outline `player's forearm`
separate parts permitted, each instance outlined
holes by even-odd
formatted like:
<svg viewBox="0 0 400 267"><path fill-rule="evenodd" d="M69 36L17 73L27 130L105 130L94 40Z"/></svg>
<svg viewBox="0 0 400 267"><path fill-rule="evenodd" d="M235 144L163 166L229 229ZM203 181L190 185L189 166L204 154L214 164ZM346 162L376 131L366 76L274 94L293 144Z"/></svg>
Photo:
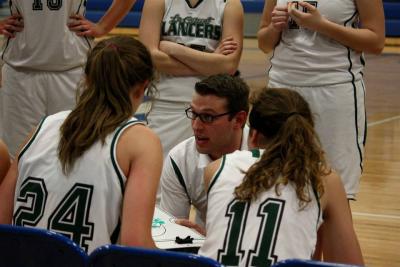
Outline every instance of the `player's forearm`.
<svg viewBox="0 0 400 267"><path fill-rule="evenodd" d="M281 37L281 32L276 30L269 24L268 26L264 26L260 27L260 29L257 34L258 42L258 46L264 53L268 53L273 50L278 43Z"/></svg>
<svg viewBox="0 0 400 267"><path fill-rule="evenodd" d="M320 26L316 30L320 33L337 41L340 43L357 51L370 53L377 54L381 53L384 47L384 43L385 39L383 34L380 34L369 29L359 28L361 29L355 28L345 27L329 21L324 19Z"/></svg>
<svg viewBox="0 0 400 267"><path fill-rule="evenodd" d="M200 73L205 76L223 73L233 74L237 70L240 56L241 52L241 48L239 48L233 53L229 55L225 55L214 53L209 53L196 50L185 46L182 46L175 49L170 49L169 55L173 57L187 65Z"/></svg>
<svg viewBox="0 0 400 267"><path fill-rule="evenodd" d="M106 33L110 32L126 15L129 12L136 1L137 0L113 0L112 4L98 23L98 24L104 31Z"/></svg>
<svg viewBox="0 0 400 267"><path fill-rule="evenodd" d="M170 75L183 76L192 76L201 74L199 73L183 63L173 58L161 51L157 49L152 49L154 50L150 50L154 64L155 64L156 68L159 72L165 73Z"/></svg>
<svg viewBox="0 0 400 267"><path fill-rule="evenodd" d="M148 248L152 249L157 248L151 235L151 231L145 235L146 236L142 235L143 231L139 232L141 234L135 233L137 234L128 234L130 235L121 234L120 240L120 244L126 246L141 247ZM132 233L135 230L131 230ZM149 232L147 229L146 232Z"/></svg>

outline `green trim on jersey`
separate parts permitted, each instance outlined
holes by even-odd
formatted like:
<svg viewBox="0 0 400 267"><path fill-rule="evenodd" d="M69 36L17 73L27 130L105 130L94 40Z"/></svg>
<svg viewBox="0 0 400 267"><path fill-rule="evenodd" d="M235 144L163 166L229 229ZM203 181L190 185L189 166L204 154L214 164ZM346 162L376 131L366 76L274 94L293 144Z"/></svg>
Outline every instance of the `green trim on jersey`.
<svg viewBox="0 0 400 267"><path fill-rule="evenodd" d="M316 227L317 232L318 230L318 223L320 219L321 216L322 218L321 210L320 197L317 191L314 187L313 185L312 188L312 189L314 193L317 203L318 207L318 213Z"/></svg>
<svg viewBox="0 0 400 267"><path fill-rule="evenodd" d="M191 4L189 0L185 0L189 8L194 9L198 7L203 1L204 0L200 0L193 6L191 6Z"/></svg>
<svg viewBox="0 0 400 267"><path fill-rule="evenodd" d="M178 166L172 158L170 156L170 160L172 165L177 178L179 182L184 189L187 196L190 204L192 204L192 202L189 194L187 190L186 184L185 184L183 176Z"/></svg>
<svg viewBox="0 0 400 267"><path fill-rule="evenodd" d="M124 193L124 183L123 178L124 174L120 172L114 153L115 149L114 149L117 140L122 133L122 131L131 126L135 124L142 124L144 123L136 119L127 122L119 127L113 137L110 148L110 152L112 164L119 180L120 185L122 194Z"/></svg>
<svg viewBox="0 0 400 267"><path fill-rule="evenodd" d="M40 122L36 130L33 135L30 139L28 143L24 146L20 153L18 157L18 160L20 160L23 155L27 150L33 142L37 136L44 122L44 121L47 117L46 115Z"/></svg>
<svg viewBox="0 0 400 267"><path fill-rule="evenodd" d="M211 181L211 183L207 191L207 196L208 196L211 189L214 185L216 181L219 177L224 167L226 159L226 155L225 154L222 158L222 161L220 166L218 170L214 176Z"/></svg>
<svg viewBox="0 0 400 267"><path fill-rule="evenodd" d="M260 150L261 149L252 149L251 152L252 152L252 156L255 158L260 158L261 153Z"/></svg>
<svg viewBox="0 0 400 267"><path fill-rule="evenodd" d="M118 222L115 228L110 237L111 244L117 244L119 235L120 235L121 225L121 219L119 218Z"/></svg>

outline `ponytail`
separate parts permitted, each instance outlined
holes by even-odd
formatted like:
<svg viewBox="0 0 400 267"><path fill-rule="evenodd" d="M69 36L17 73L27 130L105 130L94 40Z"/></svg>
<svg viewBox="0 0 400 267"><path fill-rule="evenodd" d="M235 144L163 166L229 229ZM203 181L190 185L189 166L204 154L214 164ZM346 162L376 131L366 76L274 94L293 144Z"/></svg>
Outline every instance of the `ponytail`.
<svg viewBox="0 0 400 267"><path fill-rule="evenodd" d="M111 133L121 124L134 115L134 111L131 101L131 95L136 85L142 84L153 80L154 70L150 54L143 44L133 38L125 36L118 36L100 41L89 53L85 69L85 81L83 90L77 102L76 108L71 112L62 125L60 129L61 136L58 148L58 156L62 166L63 171L66 175L73 166L75 161L88 149L99 140L104 144L106 137Z"/></svg>
<svg viewBox="0 0 400 267"><path fill-rule="evenodd" d="M309 186L312 186L321 196L323 193L323 187L321 177L326 175L330 172L327 166L321 146L316 133L314 130L312 116L308 105L298 93L285 89L267 89L261 93L253 105L249 120L251 128L255 129L263 135L266 148L259 161L252 165L246 173L243 182L235 190L235 194L238 199L248 201L256 199L259 193L268 190L274 186L277 194L280 194L279 190L280 184L285 185L292 182L295 186L297 196L302 204L306 204L311 201Z"/></svg>

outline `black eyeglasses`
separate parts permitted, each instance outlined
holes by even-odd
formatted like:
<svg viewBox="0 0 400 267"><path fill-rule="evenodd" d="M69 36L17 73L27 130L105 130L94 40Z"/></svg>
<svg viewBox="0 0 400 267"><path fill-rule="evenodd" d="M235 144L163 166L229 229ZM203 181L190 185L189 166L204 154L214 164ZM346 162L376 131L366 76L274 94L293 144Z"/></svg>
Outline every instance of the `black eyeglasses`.
<svg viewBox="0 0 400 267"><path fill-rule="evenodd" d="M203 123L211 123L218 118L232 113L233 112L228 112L220 114L214 115L209 114L205 113L197 113L193 111L191 107L190 107L185 110L185 112L188 119L194 120L198 117Z"/></svg>

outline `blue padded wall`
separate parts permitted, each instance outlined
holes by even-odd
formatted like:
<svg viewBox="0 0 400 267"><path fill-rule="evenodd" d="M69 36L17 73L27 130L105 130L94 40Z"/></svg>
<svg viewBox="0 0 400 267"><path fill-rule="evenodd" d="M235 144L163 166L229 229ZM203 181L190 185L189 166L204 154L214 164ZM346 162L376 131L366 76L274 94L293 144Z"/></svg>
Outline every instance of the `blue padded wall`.
<svg viewBox="0 0 400 267"><path fill-rule="evenodd" d="M243 7L245 13L262 13L264 5L264 0L241 0Z"/></svg>
<svg viewBox="0 0 400 267"><path fill-rule="evenodd" d="M384 0L384 4L386 31L386 36L391 37L400 37L400 0ZM250 33L245 35L253 37L258 27L258 23L264 6L264 0L241 0L245 13L245 18L247 21L245 30ZM87 8L86 17L92 21L97 22L112 3L112 0L87 0ZM139 27L141 15L141 11L145 0L137 0L133 8L118 26L123 27ZM5 1L4 0L0 0L0 4Z"/></svg>
<svg viewBox="0 0 400 267"><path fill-rule="evenodd" d="M399 0L395 1L389 1L385 0L384 2L385 22L386 32L386 36L391 37L400 37L400 2Z"/></svg>
<svg viewBox="0 0 400 267"><path fill-rule="evenodd" d="M104 14L111 4L113 0L87 0L87 6L85 17L93 22L97 22ZM144 0L137 0L131 11L127 15L118 25L120 27L133 27L138 28L140 23L141 13L144 4Z"/></svg>
<svg viewBox="0 0 400 267"><path fill-rule="evenodd" d="M129 12L125 17L118 25L120 27L131 27L138 28L140 23L141 13L142 12ZM85 17L91 21L95 22L99 21L102 16L104 15L104 11L100 11L96 10L95 11L91 10L92 11L87 11Z"/></svg>
<svg viewBox="0 0 400 267"><path fill-rule="evenodd" d="M87 0L87 6L86 4L87 10L101 10L106 11L111 4L112 2L112 0ZM133 7L132 11L139 11L139 13L142 9L144 4L144 0L137 0Z"/></svg>

